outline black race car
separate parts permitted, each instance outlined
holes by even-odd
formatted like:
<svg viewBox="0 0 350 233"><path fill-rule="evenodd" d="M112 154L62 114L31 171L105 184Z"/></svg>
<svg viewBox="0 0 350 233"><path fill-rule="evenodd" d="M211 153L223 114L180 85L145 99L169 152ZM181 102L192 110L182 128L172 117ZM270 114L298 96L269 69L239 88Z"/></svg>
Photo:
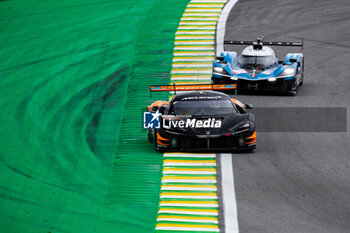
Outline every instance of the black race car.
<svg viewBox="0 0 350 233"><path fill-rule="evenodd" d="M256 145L255 119L253 115L245 110L253 107L249 104L243 104L239 101L235 99L231 99L228 95L215 91L202 91L207 89L216 90L229 89L233 89L226 86L236 87L231 85L224 85L201 84L193 86L209 87L205 88L194 89L196 92L188 92L175 95L170 101L155 101L152 105L148 106L148 111L153 112L161 113L161 127L157 129L148 129L148 139L154 146L157 151L220 151L247 150L251 151L255 149ZM168 90L168 86L153 86L155 91ZM183 90L181 86L189 87L191 85L177 85L173 90ZM187 91L191 88L183 88Z"/></svg>

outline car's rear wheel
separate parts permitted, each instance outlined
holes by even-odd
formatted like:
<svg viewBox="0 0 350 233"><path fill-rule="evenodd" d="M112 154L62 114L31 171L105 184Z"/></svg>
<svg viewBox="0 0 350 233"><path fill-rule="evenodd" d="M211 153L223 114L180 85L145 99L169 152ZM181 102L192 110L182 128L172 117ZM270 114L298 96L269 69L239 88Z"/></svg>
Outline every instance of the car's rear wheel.
<svg viewBox="0 0 350 233"><path fill-rule="evenodd" d="M299 86L302 86L303 85L304 75L304 60L302 60L302 64L301 75L301 80L299 84Z"/></svg>

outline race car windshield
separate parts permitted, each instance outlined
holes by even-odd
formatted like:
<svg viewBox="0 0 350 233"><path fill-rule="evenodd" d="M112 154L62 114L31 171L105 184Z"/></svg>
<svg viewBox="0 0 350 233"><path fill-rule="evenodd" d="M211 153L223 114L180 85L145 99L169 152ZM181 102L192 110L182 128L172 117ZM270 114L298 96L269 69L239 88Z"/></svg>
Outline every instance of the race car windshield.
<svg viewBox="0 0 350 233"><path fill-rule="evenodd" d="M173 103L172 107L171 114L176 115L200 115L207 116L218 115L233 114L238 112L238 111L234 105L230 100L190 100L186 101L177 101Z"/></svg>
<svg viewBox="0 0 350 233"><path fill-rule="evenodd" d="M275 60L274 56L251 56L241 55L239 59L239 66L242 68L250 68L248 67L258 68L260 67L265 69L272 68L275 64Z"/></svg>

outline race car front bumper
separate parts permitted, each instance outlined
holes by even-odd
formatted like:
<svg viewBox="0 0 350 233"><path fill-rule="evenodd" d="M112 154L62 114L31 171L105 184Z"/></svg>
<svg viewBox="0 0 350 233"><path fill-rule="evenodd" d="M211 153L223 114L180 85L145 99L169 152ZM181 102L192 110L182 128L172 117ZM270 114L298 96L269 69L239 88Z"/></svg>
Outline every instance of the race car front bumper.
<svg viewBox="0 0 350 233"><path fill-rule="evenodd" d="M269 91L284 92L288 92L292 90L293 90L295 83L295 79L286 80L280 79L275 79L277 80L273 82L266 80L253 81L247 80L239 80L235 81L238 90L258 90Z"/></svg>
<svg viewBox="0 0 350 233"><path fill-rule="evenodd" d="M260 90L265 91L271 91L287 93L294 90L295 88L295 76L286 78L277 78L273 81L272 81L268 79L259 80L239 79L231 79L233 78L227 76L223 76L219 77L218 75L213 75L212 80L214 84L237 84L237 89L240 90L249 90L256 91Z"/></svg>
<svg viewBox="0 0 350 233"><path fill-rule="evenodd" d="M167 144L162 143L157 145L163 151L224 151L247 150L251 150L255 149L256 145L256 133L254 132L251 136L243 135L244 136L208 135L184 136L180 136L166 135L163 139L166 137L168 142Z"/></svg>

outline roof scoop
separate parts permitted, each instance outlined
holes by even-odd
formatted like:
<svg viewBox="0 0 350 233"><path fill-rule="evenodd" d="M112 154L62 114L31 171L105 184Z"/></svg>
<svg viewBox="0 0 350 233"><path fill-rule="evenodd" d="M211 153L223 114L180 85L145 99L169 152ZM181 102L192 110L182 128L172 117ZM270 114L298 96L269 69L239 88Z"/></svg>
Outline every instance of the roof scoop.
<svg viewBox="0 0 350 233"><path fill-rule="evenodd" d="M262 50L263 46L262 39L263 41L263 37L259 38L258 37L256 42L253 42L253 49L256 50Z"/></svg>

